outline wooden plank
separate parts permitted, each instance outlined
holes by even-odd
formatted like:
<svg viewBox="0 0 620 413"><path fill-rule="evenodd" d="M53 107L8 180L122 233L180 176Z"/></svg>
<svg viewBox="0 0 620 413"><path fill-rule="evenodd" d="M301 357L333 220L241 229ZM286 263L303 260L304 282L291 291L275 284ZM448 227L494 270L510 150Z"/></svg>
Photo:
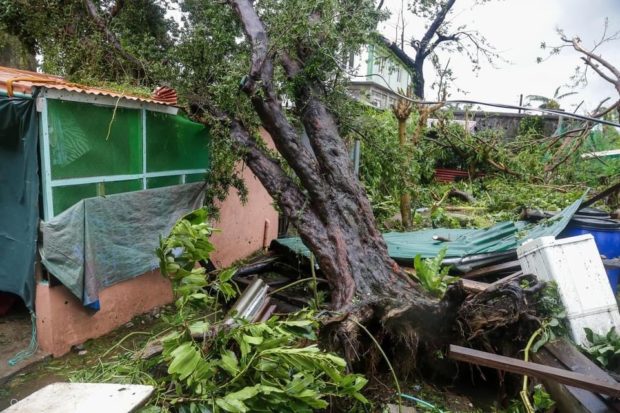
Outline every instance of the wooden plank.
<svg viewBox="0 0 620 413"><path fill-rule="evenodd" d="M531 376L541 379L549 379L572 386L581 388L595 392L610 395L616 397L620 397L620 384L614 383L584 374L569 371L536 363L528 362L512 358L454 345L450 345L449 353L449 357L456 360L493 368L504 371Z"/></svg>
<svg viewBox="0 0 620 413"><path fill-rule="evenodd" d="M30 413L35 412L58 413L76 413L104 411L110 413L130 413L135 411L146 403L154 391L154 386L99 383L53 383L41 389L6 409L3 413Z"/></svg>
<svg viewBox="0 0 620 413"><path fill-rule="evenodd" d="M486 291L493 291L497 289L501 286L516 279L517 279L523 275L522 271L520 271L500 279L492 283L486 283L468 279L462 278L459 281L462 288L469 292L474 293L478 293Z"/></svg>
<svg viewBox="0 0 620 413"><path fill-rule="evenodd" d="M460 279L459 282L462 288L469 292L475 293L479 293L485 291L491 284L476 281L467 279Z"/></svg>
<svg viewBox="0 0 620 413"><path fill-rule="evenodd" d="M561 339L546 344L544 348L564 364L570 370L613 383L617 383L614 379L608 375L605 371L595 364L565 339Z"/></svg>
<svg viewBox="0 0 620 413"><path fill-rule="evenodd" d="M617 182L617 183L604 190L598 194L589 199L585 201L580 205L579 210L580 210L589 206L593 204L599 200L620 190L620 181Z"/></svg>
<svg viewBox="0 0 620 413"><path fill-rule="evenodd" d="M490 284L491 285L489 286L494 288L504 284L512 281L524 275L522 271L519 271L514 273L500 279Z"/></svg>
<svg viewBox="0 0 620 413"><path fill-rule="evenodd" d="M573 343L564 338L546 344L544 348L557 359L567 368L573 371L606 380L613 383L618 381L606 371L594 363L578 350ZM620 412L620 403L617 399L606 396L596 395L600 398L603 399L613 412Z"/></svg>
<svg viewBox="0 0 620 413"><path fill-rule="evenodd" d="M462 277L467 279L478 278L500 272L503 272L511 270L520 270L521 266L518 260L497 264L477 269L469 272L463 275Z"/></svg>
<svg viewBox="0 0 620 413"><path fill-rule="evenodd" d="M615 413L618 411L606 403L605 397L584 389L566 385L550 379L540 379L546 390L562 412L589 413ZM532 360L545 365L558 368L564 368L567 367L544 347L537 352L532 354Z"/></svg>

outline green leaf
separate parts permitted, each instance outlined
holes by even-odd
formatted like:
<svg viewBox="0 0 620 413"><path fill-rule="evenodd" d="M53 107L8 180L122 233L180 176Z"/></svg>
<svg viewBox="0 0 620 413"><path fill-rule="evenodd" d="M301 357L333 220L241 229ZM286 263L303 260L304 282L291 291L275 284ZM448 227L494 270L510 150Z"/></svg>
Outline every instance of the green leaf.
<svg viewBox="0 0 620 413"><path fill-rule="evenodd" d="M232 267L222 271L218 274L218 278L220 282L226 282L230 280L235 274L237 270L236 268Z"/></svg>
<svg viewBox="0 0 620 413"><path fill-rule="evenodd" d="M190 333L193 335L196 334L203 334L209 331L210 327L210 323L209 323L205 321L199 321L194 323L189 326Z"/></svg>
<svg viewBox="0 0 620 413"><path fill-rule="evenodd" d="M235 413L245 413L249 411L248 407L240 400L234 400L230 401L223 398L217 398L216 403L219 407L228 412Z"/></svg>
<svg viewBox="0 0 620 413"><path fill-rule="evenodd" d="M180 380L184 380L193 372L201 358L199 353L192 343L188 342L182 344L173 351L171 353L172 361L168 368L168 373L178 375Z"/></svg>
<svg viewBox="0 0 620 413"><path fill-rule="evenodd" d="M249 408L242 402L255 396L259 393L259 384L254 386L247 386L236 392L228 393L225 397L216 399L216 404L223 409L229 412L240 413L248 412Z"/></svg>
<svg viewBox="0 0 620 413"><path fill-rule="evenodd" d="M239 365L237 357L235 353L229 350L224 350L221 354L220 366L231 375L234 376L239 373Z"/></svg>
<svg viewBox="0 0 620 413"><path fill-rule="evenodd" d="M253 386L247 386L240 390L236 392L230 393L225 396L226 401L239 400L243 401L253 397L259 393L260 385Z"/></svg>
<svg viewBox="0 0 620 413"><path fill-rule="evenodd" d="M246 335L243 335L243 339L246 343L254 345L260 345L263 341L263 337L259 337Z"/></svg>

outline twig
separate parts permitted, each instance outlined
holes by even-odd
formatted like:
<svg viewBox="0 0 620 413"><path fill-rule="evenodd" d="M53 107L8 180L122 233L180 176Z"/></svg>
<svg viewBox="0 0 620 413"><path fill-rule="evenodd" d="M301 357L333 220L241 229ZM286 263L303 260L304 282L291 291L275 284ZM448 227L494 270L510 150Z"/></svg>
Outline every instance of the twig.
<svg viewBox="0 0 620 413"><path fill-rule="evenodd" d="M307 277L309 278L304 278L296 281L290 284L288 284L280 288L275 290L268 293L268 295L273 295L278 293L282 291L302 283L309 281L315 281L317 277Z"/></svg>

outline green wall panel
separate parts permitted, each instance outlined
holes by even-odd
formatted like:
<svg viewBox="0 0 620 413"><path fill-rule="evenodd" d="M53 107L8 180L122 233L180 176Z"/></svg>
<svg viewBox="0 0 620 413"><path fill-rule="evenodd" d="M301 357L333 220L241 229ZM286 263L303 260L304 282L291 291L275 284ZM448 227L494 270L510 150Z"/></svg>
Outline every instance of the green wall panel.
<svg viewBox="0 0 620 413"><path fill-rule="evenodd" d="M152 188L157 188L178 185L181 183L181 176L173 176L157 177L147 178L147 188L151 189Z"/></svg>
<svg viewBox="0 0 620 413"><path fill-rule="evenodd" d="M97 184L84 184L82 185L67 186L61 187L56 187L52 189L53 195L53 206L54 214L57 215L83 199L93 197L97 195Z"/></svg>
<svg viewBox="0 0 620 413"><path fill-rule="evenodd" d="M142 180L134 180L110 182L65 186L53 188L53 201L54 214L56 215L69 208L83 199L94 197L100 195L109 195L119 193L135 191L142 189Z"/></svg>
<svg viewBox="0 0 620 413"><path fill-rule="evenodd" d="M181 116L176 116L155 112L147 112L146 117L147 143L147 172L155 172L194 169L207 169L209 165L209 140L207 130L203 125L193 122Z"/></svg>
<svg viewBox="0 0 620 413"><path fill-rule="evenodd" d="M52 173L52 179L59 179L142 173L142 124L140 111L131 109L96 106L97 105L49 99L48 104L48 116Z"/></svg>
<svg viewBox="0 0 620 413"><path fill-rule="evenodd" d="M186 183L190 183L201 182L205 181L206 177L206 175L205 173L202 173L198 174L190 174L186 175Z"/></svg>

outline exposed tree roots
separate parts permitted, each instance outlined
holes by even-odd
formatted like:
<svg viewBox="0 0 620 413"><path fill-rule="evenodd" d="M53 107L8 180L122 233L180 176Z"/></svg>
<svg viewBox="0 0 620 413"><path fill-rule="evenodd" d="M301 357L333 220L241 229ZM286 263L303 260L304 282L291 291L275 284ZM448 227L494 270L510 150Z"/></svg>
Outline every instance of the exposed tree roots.
<svg viewBox="0 0 620 413"><path fill-rule="evenodd" d="M509 355L515 355L532 331L538 327L535 306L537 293L544 287L544 283L537 283L534 276L523 276L505 284L493 287L476 294L470 294L457 285L451 286L442 300L435 300L421 296L418 292L405 292L397 297L385 297L358 303L347 310L328 320L323 331L323 336L328 336L330 345L341 350L352 367L358 370L363 370L374 376L385 367L382 351L392 360L392 364L399 377L406 378L423 366L438 362L444 355L449 344L463 344ZM380 350L359 326L361 322L380 345ZM533 287L521 288L520 281L526 277Z"/></svg>

